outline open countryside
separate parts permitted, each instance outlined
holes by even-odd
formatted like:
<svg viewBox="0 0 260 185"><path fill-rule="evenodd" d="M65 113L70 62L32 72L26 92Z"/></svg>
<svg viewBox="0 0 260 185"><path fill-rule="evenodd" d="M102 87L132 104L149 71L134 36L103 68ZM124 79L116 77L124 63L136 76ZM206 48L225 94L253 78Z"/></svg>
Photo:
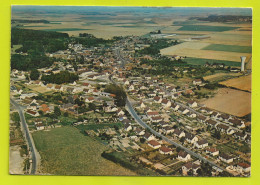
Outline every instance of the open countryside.
<svg viewBox="0 0 260 185"><path fill-rule="evenodd" d="M9 174L44 175L123 176L183 176L206 177L249 177L251 172L251 84L252 62L252 10L248 8L209 8L103 7L72 6L12 6L11 35L10 112L10 149Z"/></svg>

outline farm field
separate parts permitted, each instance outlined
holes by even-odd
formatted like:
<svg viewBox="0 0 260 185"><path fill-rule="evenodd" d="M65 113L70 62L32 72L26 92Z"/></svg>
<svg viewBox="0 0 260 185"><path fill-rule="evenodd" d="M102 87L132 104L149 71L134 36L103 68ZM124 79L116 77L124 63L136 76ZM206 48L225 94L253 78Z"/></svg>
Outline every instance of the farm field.
<svg viewBox="0 0 260 185"><path fill-rule="evenodd" d="M214 97L201 102L199 103L205 104L205 106L215 110L233 115L240 117L242 117L251 113L251 93L246 92L238 90L236 90L228 88L220 88L217 93Z"/></svg>
<svg viewBox="0 0 260 185"><path fill-rule="evenodd" d="M189 48L192 46L185 46L185 48L175 49L173 45L172 47L162 49L161 52L162 55L174 55L185 56L195 58L200 58L216 60L223 60L228 61L239 62L241 61L240 56L244 56L248 57L252 56L249 54L233 52L217 51L208 50L194 49ZM190 43L189 41L188 43ZM191 45L193 45L192 43Z"/></svg>
<svg viewBox="0 0 260 185"><path fill-rule="evenodd" d="M201 25L185 25L180 28L177 30L183 31L181 30L186 31L208 31L219 32L233 30L239 28L239 27L223 26L217 26Z"/></svg>
<svg viewBox="0 0 260 185"><path fill-rule="evenodd" d="M104 145L93 139L88 136L84 136L78 129L70 126L65 127L57 128L47 131L40 131L32 133L36 146L36 147L40 154L42 159L42 169L43 173L47 174L64 175L136 175L135 173L128 170L116 164L101 157L101 153L108 148Z"/></svg>
<svg viewBox="0 0 260 185"><path fill-rule="evenodd" d="M203 50L207 50L222 51L235 52L246 53L250 53L252 52L252 48L249 46L245 46L229 45L214 44L210 44L212 45L209 45L204 48L203 49Z"/></svg>
<svg viewBox="0 0 260 185"><path fill-rule="evenodd" d="M215 74L203 77L204 80L211 81L220 81L226 79L230 77L236 77L242 75L238 73L217 73Z"/></svg>
<svg viewBox="0 0 260 185"><path fill-rule="evenodd" d="M251 80L252 76L250 75L246 75L248 76L245 76L237 78L231 79L221 82L219 83L221 84L229 87L233 87L239 89L249 91L251 92Z"/></svg>
<svg viewBox="0 0 260 185"><path fill-rule="evenodd" d="M207 63L205 62L211 63L209 64L218 63L223 63L227 66L231 66L238 67L241 65L240 63L231 61L219 60L212 59L196 58L186 58L182 60L186 61L188 64L197 65L203 65Z"/></svg>

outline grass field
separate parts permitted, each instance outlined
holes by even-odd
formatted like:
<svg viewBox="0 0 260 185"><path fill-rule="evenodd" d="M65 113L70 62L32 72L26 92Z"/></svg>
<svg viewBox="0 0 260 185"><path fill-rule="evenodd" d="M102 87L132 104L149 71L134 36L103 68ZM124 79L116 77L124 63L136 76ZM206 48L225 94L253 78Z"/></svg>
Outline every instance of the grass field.
<svg viewBox="0 0 260 185"><path fill-rule="evenodd" d="M237 67L241 65L240 63L231 61L219 60L210 59L198 58L186 58L182 60L185 61L189 64L196 65L203 65L207 62L211 64L216 63L223 63L227 66L235 66Z"/></svg>
<svg viewBox="0 0 260 185"><path fill-rule="evenodd" d="M116 164L101 157L102 152L108 148L106 146L91 138L80 133L79 129L72 127L68 126L66 127L56 128L49 131L40 131L32 133L37 149L41 156L42 172L43 174L66 175L136 175L136 174Z"/></svg>
<svg viewBox="0 0 260 185"><path fill-rule="evenodd" d="M212 45L207 46L204 48L203 49L203 50L207 50L222 51L235 52L246 53L250 53L252 52L252 48L250 46L246 46L230 45L214 44L210 44Z"/></svg>
<svg viewBox="0 0 260 185"><path fill-rule="evenodd" d="M183 26L177 30L184 31L208 31L219 32L233 30L238 28L240 27L236 27L220 26L215 26L199 25L185 25Z"/></svg>

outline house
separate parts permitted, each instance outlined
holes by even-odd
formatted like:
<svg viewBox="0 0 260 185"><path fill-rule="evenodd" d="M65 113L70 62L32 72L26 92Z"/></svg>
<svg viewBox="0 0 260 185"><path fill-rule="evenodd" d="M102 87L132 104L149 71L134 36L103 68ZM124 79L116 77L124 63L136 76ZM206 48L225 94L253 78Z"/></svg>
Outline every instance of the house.
<svg viewBox="0 0 260 185"><path fill-rule="evenodd" d="M155 138L151 133L147 132L145 132L144 137L146 140L150 141L151 140L155 140Z"/></svg>
<svg viewBox="0 0 260 185"><path fill-rule="evenodd" d="M39 109L40 110L44 112L45 113L49 113L50 111L50 109L47 104L42 104Z"/></svg>
<svg viewBox="0 0 260 185"><path fill-rule="evenodd" d="M197 120L201 123L205 123L205 122L207 119L208 118L202 115L198 115L197 118Z"/></svg>
<svg viewBox="0 0 260 185"><path fill-rule="evenodd" d="M54 90L59 91L63 91L63 87L60 85L56 85L54 88Z"/></svg>
<svg viewBox="0 0 260 185"><path fill-rule="evenodd" d="M189 110L183 107L180 107L178 110L179 112L183 114L186 114L190 111Z"/></svg>
<svg viewBox="0 0 260 185"><path fill-rule="evenodd" d="M155 111L151 112L147 112L147 115L150 119L151 117L155 117L159 116L159 113Z"/></svg>
<svg viewBox="0 0 260 185"><path fill-rule="evenodd" d="M179 138L184 137L185 137L185 132L184 132L181 130L177 128L176 128L173 133L173 134Z"/></svg>
<svg viewBox="0 0 260 185"><path fill-rule="evenodd" d="M178 110L180 107L178 104L174 103L173 104L172 102L171 107L174 111L178 111Z"/></svg>
<svg viewBox="0 0 260 185"><path fill-rule="evenodd" d="M117 115L119 116L123 116L125 114L124 111L123 111L120 109L117 110Z"/></svg>
<svg viewBox="0 0 260 185"><path fill-rule="evenodd" d="M135 85L130 85L128 88L129 91L133 91L135 89L134 86Z"/></svg>
<svg viewBox="0 0 260 185"><path fill-rule="evenodd" d="M52 84L48 84L46 85L47 89L53 89L54 87L54 85Z"/></svg>
<svg viewBox="0 0 260 185"><path fill-rule="evenodd" d="M200 111L207 114L212 114L214 112L212 110L206 107L202 107L201 109L200 107Z"/></svg>
<svg viewBox="0 0 260 185"><path fill-rule="evenodd" d="M197 102L193 101L194 100L190 100L187 102L188 106L193 108L198 106Z"/></svg>
<svg viewBox="0 0 260 185"><path fill-rule="evenodd" d="M249 173L251 169L251 166L249 164L242 162L244 163L238 163L236 166L236 170L241 173Z"/></svg>
<svg viewBox="0 0 260 185"><path fill-rule="evenodd" d="M200 79L194 79L192 83L194 84L192 85L202 85L202 80Z"/></svg>
<svg viewBox="0 0 260 185"><path fill-rule="evenodd" d="M150 140L149 142L148 140L148 145L153 148L156 149L160 148L161 146L161 144L155 140Z"/></svg>
<svg viewBox="0 0 260 185"><path fill-rule="evenodd" d="M164 108L169 108L171 106L171 102L169 100L165 99L164 98L161 102L161 104L162 104Z"/></svg>
<svg viewBox="0 0 260 185"><path fill-rule="evenodd" d="M145 107L146 109L146 106L141 100L140 104L140 108L144 109Z"/></svg>
<svg viewBox="0 0 260 185"><path fill-rule="evenodd" d="M212 127L216 127L217 122L211 119L208 120L207 119L205 123L210 126Z"/></svg>
<svg viewBox="0 0 260 185"><path fill-rule="evenodd" d="M34 117L40 116L38 115L40 114L36 111L34 111L29 109L25 112L28 114Z"/></svg>
<svg viewBox="0 0 260 185"><path fill-rule="evenodd" d="M207 150L206 148L206 153L212 156L220 155L219 154L219 150L218 150L215 148L208 148Z"/></svg>
<svg viewBox="0 0 260 185"><path fill-rule="evenodd" d="M239 128L239 129L244 128L245 128L245 126L244 121L237 119L231 119L229 120L228 120L230 124L235 126Z"/></svg>
<svg viewBox="0 0 260 185"><path fill-rule="evenodd" d="M217 119L220 114L218 112L214 112L210 115L211 117L212 118Z"/></svg>
<svg viewBox="0 0 260 185"><path fill-rule="evenodd" d="M161 103L162 102L162 98L160 97L156 96L153 98L156 103Z"/></svg>
<svg viewBox="0 0 260 185"><path fill-rule="evenodd" d="M197 175L198 174L197 170L200 169L200 165L199 165L195 163L189 162L185 164L182 166L182 171L183 175L188 175L189 171L190 172L194 175Z"/></svg>
<svg viewBox="0 0 260 185"><path fill-rule="evenodd" d="M166 154L164 155L171 154L172 154L172 150L169 148L165 146L161 146L163 147L160 147L159 152L162 154Z"/></svg>
<svg viewBox="0 0 260 185"><path fill-rule="evenodd" d="M222 132L228 133L227 132L227 131L229 128L230 127L224 124L218 124L216 127L216 129Z"/></svg>
<svg viewBox="0 0 260 185"><path fill-rule="evenodd" d="M163 120L164 119L160 116L153 116L152 118L151 116L151 120L153 123L157 123Z"/></svg>
<svg viewBox="0 0 260 185"><path fill-rule="evenodd" d="M189 133L185 133L185 137L186 141L192 144L198 141L198 138L194 135Z"/></svg>
<svg viewBox="0 0 260 185"><path fill-rule="evenodd" d="M132 130L132 127L130 123L125 123L124 128L127 132L128 131Z"/></svg>
<svg viewBox="0 0 260 185"><path fill-rule="evenodd" d="M237 138L241 140L245 140L247 138L247 134L245 133L240 132L236 132L233 134L235 138Z"/></svg>
<svg viewBox="0 0 260 185"><path fill-rule="evenodd" d="M144 135L145 133L145 131L141 129L139 127L135 129L135 133L140 136Z"/></svg>
<svg viewBox="0 0 260 185"><path fill-rule="evenodd" d="M162 129L165 134L169 134L174 132L174 128L169 126L166 126L162 128Z"/></svg>
<svg viewBox="0 0 260 185"><path fill-rule="evenodd" d="M86 104L87 103L91 103L94 102L94 97L89 97L85 99Z"/></svg>
<svg viewBox="0 0 260 185"><path fill-rule="evenodd" d="M184 151L180 151L178 154L177 159L181 161L187 161L191 159L190 153L189 155L188 153Z"/></svg>
<svg viewBox="0 0 260 185"><path fill-rule="evenodd" d="M230 128L226 131L228 135L231 135L235 133L235 130L231 128Z"/></svg>
<svg viewBox="0 0 260 185"><path fill-rule="evenodd" d="M198 115L196 113L192 112L188 112L186 115L191 118L194 118Z"/></svg>
<svg viewBox="0 0 260 185"><path fill-rule="evenodd" d="M200 149L204 148L208 146L208 144L207 140L203 139L200 140L194 143L194 147L196 147Z"/></svg>
<svg viewBox="0 0 260 185"><path fill-rule="evenodd" d="M234 161L233 160L234 158L225 153L221 153L219 156L219 159L224 162L226 163L230 163Z"/></svg>
<svg viewBox="0 0 260 185"><path fill-rule="evenodd" d="M221 114L217 116L217 119L221 121L226 121L226 122L230 119L230 115L226 114Z"/></svg>
<svg viewBox="0 0 260 185"><path fill-rule="evenodd" d="M39 123L35 125L37 130L44 130L45 129L45 125L43 123Z"/></svg>
<svg viewBox="0 0 260 185"><path fill-rule="evenodd" d="M165 127L170 125L168 123L164 121L161 121L159 122L160 126L164 128Z"/></svg>

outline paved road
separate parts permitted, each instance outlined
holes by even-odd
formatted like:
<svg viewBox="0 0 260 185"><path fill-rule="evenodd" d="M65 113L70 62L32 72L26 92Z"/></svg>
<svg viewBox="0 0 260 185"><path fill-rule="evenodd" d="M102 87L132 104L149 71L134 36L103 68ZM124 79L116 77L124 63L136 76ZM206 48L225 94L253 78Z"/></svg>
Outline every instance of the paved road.
<svg viewBox="0 0 260 185"><path fill-rule="evenodd" d="M163 135L162 135L154 130L148 125L142 121L133 108L133 107L128 98L127 98L126 102L126 106L130 114L136 121L138 123L143 127L149 129L151 133L158 137L160 137L164 140L171 144L175 145L175 146L180 148L188 153L193 156L197 158L206 163L210 164L210 165L215 167L219 169L224 171L224 169L213 162L208 160L200 155L181 145L171 140ZM117 53L120 57L123 62L124 66L126 62L124 58L121 57L120 52L121 51L117 50ZM110 74L109 79L112 83L117 84L112 78L112 74L111 76ZM192 111L194 111L193 108ZM188 108L190 109L189 106ZM186 108L186 105L185 106Z"/></svg>
<svg viewBox="0 0 260 185"><path fill-rule="evenodd" d="M28 128L23 111L23 110L22 106L17 103L12 99L10 99L10 101L15 107L18 111L20 117L21 123L21 128L23 129L27 143L28 143L29 149L31 152L32 165L31 167L30 174L35 174L37 170L38 163L36 163L40 160L37 161L38 155L35 153L38 151L36 151L34 143Z"/></svg>
<svg viewBox="0 0 260 185"><path fill-rule="evenodd" d="M160 137L164 140L171 144L175 145L175 146L180 148L188 153L193 156L209 164L218 168L218 169L225 170L219 166L211 161L210 161L198 154L183 146L171 140L163 135L162 135L154 130L148 125L142 121L133 108L131 104L127 98L126 105L127 107L129 112L131 115L136 121L138 123L143 127L149 129L151 133L155 135L156 136Z"/></svg>

